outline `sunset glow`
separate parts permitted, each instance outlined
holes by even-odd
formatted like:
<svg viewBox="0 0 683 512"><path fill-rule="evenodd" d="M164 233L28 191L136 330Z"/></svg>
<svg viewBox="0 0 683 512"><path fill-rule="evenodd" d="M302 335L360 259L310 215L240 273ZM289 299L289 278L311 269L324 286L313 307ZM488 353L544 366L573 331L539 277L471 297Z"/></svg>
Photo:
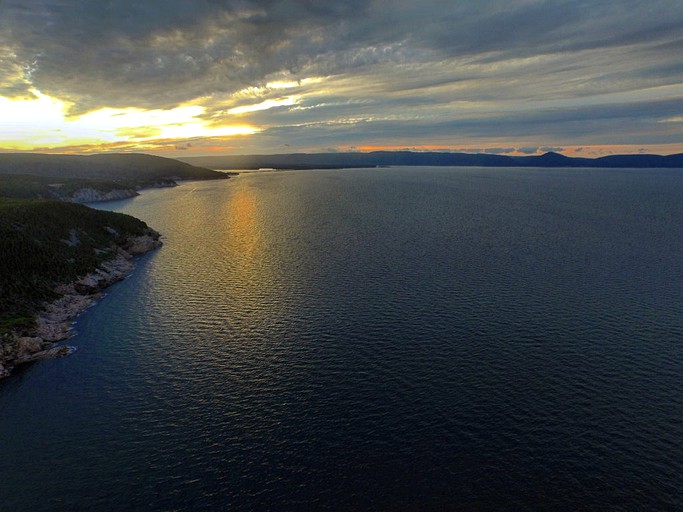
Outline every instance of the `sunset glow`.
<svg viewBox="0 0 683 512"><path fill-rule="evenodd" d="M13 100L0 97L0 108L7 131L3 128L1 144L9 149L28 150L39 148L52 149L57 147L79 145L83 146L117 142L145 142L172 139L190 139L200 137L229 137L254 134L258 129L245 124L210 126L200 118L206 109L200 106L180 106L169 110L128 108L124 109L107 108L99 109L77 117L67 117L68 104L33 89L34 98Z"/></svg>
<svg viewBox="0 0 683 512"><path fill-rule="evenodd" d="M683 153L683 88L680 82L681 55L675 27L683 18L683 11L666 0L618 11L602 4L568 14L551 2L503 2L488 0L474 9L469 2L425 3L419 10L404 2L388 9L372 2L314 10L307 3L294 2L285 9L272 9L251 1L237 9L222 1L189 7L187 3L170 2L162 13L144 5L128 10L76 0L70 13L56 2L36 3L26 10L16 1L0 6L0 151L40 151L82 153L106 151L144 151L168 156L401 149L538 155L548 148L569 155L597 156L615 153Z"/></svg>

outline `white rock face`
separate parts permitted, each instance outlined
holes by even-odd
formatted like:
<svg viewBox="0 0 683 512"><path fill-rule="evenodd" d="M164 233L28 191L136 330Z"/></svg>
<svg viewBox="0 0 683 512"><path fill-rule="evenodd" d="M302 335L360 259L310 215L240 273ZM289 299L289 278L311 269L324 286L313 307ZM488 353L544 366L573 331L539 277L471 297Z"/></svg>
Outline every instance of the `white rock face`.
<svg viewBox="0 0 683 512"><path fill-rule="evenodd" d="M73 193L70 198L66 198L69 202L80 203L85 203L123 199L133 197L139 195L134 189L115 189L108 192L103 192L90 187L86 188L80 189Z"/></svg>
<svg viewBox="0 0 683 512"><path fill-rule="evenodd" d="M127 252L133 255L138 255L143 254L161 246L162 242L158 238L159 234L155 232L154 235L145 235L132 239L130 243L126 248Z"/></svg>

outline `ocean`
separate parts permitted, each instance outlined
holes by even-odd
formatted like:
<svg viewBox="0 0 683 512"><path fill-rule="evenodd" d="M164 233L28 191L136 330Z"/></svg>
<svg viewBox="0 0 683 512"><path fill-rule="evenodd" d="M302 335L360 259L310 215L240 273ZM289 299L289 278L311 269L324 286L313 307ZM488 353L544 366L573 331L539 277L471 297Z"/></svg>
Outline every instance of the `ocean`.
<svg viewBox="0 0 683 512"><path fill-rule="evenodd" d="M0 511L355 510L568 510L675 511L683 508L683 169L404 168L244 173L225 181L186 182L175 188L146 190L137 198L94 205L136 216L163 234L164 247L139 259L136 271L78 319L76 336L66 342L78 348L70 357L33 364L0 383Z"/></svg>

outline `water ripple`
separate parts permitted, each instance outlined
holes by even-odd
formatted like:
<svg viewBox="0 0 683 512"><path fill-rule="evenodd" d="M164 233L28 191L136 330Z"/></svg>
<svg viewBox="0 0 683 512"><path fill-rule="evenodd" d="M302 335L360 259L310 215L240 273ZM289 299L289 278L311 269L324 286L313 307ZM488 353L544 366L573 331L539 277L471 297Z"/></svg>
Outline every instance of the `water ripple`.
<svg viewBox="0 0 683 512"><path fill-rule="evenodd" d="M68 358L37 364L1 385L0 411L2 510L670 510L683 504L683 424L683 300L682 176L678 170L512 170L463 168L326 171L244 175L222 183L193 183L151 192L111 207L140 217L165 234L165 247L141 260L136 272L81 318L73 343L80 349Z"/></svg>

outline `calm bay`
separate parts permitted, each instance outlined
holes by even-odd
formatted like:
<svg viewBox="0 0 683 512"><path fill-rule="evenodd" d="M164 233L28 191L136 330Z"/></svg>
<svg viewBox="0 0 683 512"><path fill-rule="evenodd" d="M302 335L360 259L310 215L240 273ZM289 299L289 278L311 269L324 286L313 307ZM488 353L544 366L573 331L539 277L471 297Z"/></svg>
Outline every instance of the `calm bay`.
<svg viewBox="0 0 683 512"><path fill-rule="evenodd" d="M141 258L133 275L110 289L106 298L79 318L72 356L33 364L0 383L0 510L653 510L680 510L683 501L683 173L680 169L403 168L244 173L228 180L184 183L172 189L152 189L133 199L94 206L137 216L164 235L164 247Z"/></svg>

